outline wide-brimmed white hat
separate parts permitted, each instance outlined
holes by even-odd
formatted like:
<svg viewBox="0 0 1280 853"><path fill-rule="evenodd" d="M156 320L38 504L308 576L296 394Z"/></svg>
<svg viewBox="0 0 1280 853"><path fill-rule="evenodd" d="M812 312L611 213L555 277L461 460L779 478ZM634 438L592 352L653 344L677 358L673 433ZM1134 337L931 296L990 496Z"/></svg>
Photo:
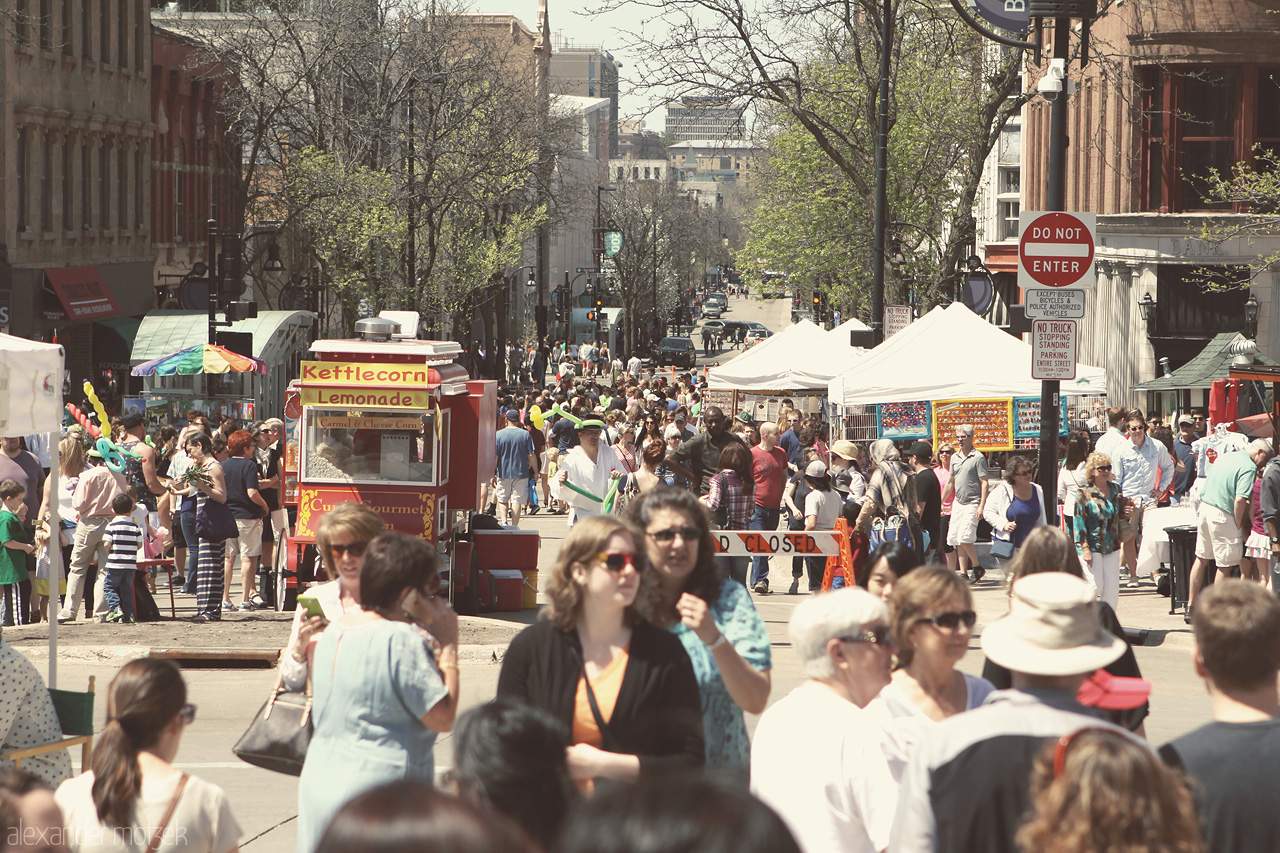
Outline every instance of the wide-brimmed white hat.
<svg viewBox="0 0 1280 853"><path fill-rule="evenodd" d="M1112 663L1124 653L1126 643L1102 627L1098 614L1098 605L1090 585L1082 579L1063 572L1044 572L1023 577L1012 587L1010 613L986 628L981 635L981 647L990 660L1012 671L1045 676L1071 675L1091 672Z"/></svg>

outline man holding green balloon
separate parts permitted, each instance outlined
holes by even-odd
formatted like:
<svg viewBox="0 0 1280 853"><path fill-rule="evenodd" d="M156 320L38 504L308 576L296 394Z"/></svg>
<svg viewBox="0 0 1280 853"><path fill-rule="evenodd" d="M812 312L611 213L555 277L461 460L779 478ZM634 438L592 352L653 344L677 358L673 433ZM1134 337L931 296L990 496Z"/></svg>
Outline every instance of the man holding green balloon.
<svg viewBox="0 0 1280 853"><path fill-rule="evenodd" d="M568 503L570 507L568 524L571 528L580 519L604 513L606 501L614 481L623 475L625 467L617 457L612 447L601 443L600 438L606 424L598 419L578 420L564 412L559 412L575 422L580 444L563 457L552 490L552 496Z"/></svg>

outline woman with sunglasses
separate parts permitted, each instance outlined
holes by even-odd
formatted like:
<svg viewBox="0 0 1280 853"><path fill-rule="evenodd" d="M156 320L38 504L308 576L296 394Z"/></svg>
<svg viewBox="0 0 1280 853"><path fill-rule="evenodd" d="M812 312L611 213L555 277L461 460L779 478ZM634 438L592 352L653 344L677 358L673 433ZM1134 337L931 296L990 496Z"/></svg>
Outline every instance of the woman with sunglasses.
<svg viewBox="0 0 1280 853"><path fill-rule="evenodd" d="M1118 597L1121 550L1120 529L1121 498L1118 489L1112 484L1112 460L1106 453L1092 452L1087 457L1081 485L1075 499L1072 534L1088 579L1095 585L1102 600L1114 610L1118 607Z"/></svg>
<svg viewBox="0 0 1280 853"><path fill-rule="evenodd" d="M331 580L310 586L305 594L319 601L323 616L309 616L303 607L296 608L289 641L282 652L280 669L284 685L292 691L300 691L304 688L309 668L309 656L322 631L330 622L361 610L360 575L365 551L369 543L386 529L382 518L365 504L344 501L323 514L316 530L316 547L326 574Z"/></svg>
<svg viewBox="0 0 1280 853"><path fill-rule="evenodd" d="M497 698L516 700L548 711L571 731L566 755L571 776L585 790L592 791L597 781L632 781L647 774L701 767L705 763L701 703L692 664L679 639L641 619L634 608L642 576L648 565L640 531L613 515L584 518L569 531L545 584L549 602L542 619L513 638L504 658L497 687Z"/></svg>
<svg viewBox="0 0 1280 853"><path fill-rule="evenodd" d="M771 688L771 648L766 626L754 607L744 584L718 570L708 512L691 492L662 487L644 495L629 509L628 516L644 531L651 570L644 580L636 609L646 620L679 636L692 663L700 691L707 767L733 775L746 783L750 761L750 749L743 712L758 714L764 710Z"/></svg>
<svg viewBox="0 0 1280 853"><path fill-rule="evenodd" d="M976 620L970 588L964 577L942 566L919 568L897 579L890 603L890 623L900 667L867 710L876 710L886 733L885 752L898 779L912 751L933 724L980 705L994 687L988 680L955 669L969 648Z"/></svg>
<svg viewBox="0 0 1280 853"><path fill-rule="evenodd" d="M335 815L352 798L386 783L417 779L431 785L434 778L434 748L438 734L451 731L457 711L459 691L457 615L439 595L440 583L435 547L421 539L397 532L384 532L367 545L360 573L362 609L339 618L324 631L312 654L314 693L314 729L298 784L298 853L312 853Z"/></svg>
<svg viewBox="0 0 1280 853"><path fill-rule="evenodd" d="M991 489L983 511L983 517L992 528L992 556L1003 563L1011 559L1033 528L1047 524L1044 493L1041 486L1033 480L1034 472L1030 460L1020 455L1014 455L1008 458L1005 483Z"/></svg>
<svg viewBox="0 0 1280 853"><path fill-rule="evenodd" d="M237 852L241 829L232 813L228 799L221 788L180 771L174 764L184 732L196 719L196 705L188 704L186 687L180 670L172 661L143 657L125 664L111 682L107 702L107 724L95 741L89 770L61 784L55 796L63 814L69 849L75 853L103 850L141 850L154 840L158 852L228 853Z"/></svg>

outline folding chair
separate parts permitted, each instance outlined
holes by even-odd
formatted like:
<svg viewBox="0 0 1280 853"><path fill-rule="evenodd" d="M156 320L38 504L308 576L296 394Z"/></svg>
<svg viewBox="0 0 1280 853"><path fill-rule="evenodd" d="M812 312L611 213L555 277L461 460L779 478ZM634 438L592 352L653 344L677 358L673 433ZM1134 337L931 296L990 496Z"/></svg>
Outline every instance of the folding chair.
<svg viewBox="0 0 1280 853"><path fill-rule="evenodd" d="M79 692L50 688L48 691L58 718L63 735L61 739L43 744L9 750L2 752L3 758L13 761L16 768L21 769L23 759L70 748L77 745L81 745L81 767L86 770L90 765L94 733L95 676L90 676L88 680L88 692Z"/></svg>

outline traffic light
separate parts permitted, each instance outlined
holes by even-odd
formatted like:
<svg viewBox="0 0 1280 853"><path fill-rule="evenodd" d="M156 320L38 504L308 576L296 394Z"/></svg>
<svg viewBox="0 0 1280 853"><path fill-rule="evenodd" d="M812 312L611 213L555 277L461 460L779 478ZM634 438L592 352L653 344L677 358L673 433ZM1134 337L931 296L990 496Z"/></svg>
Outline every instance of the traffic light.
<svg viewBox="0 0 1280 853"><path fill-rule="evenodd" d="M816 292L812 296L812 301L814 309L817 310L821 307L821 297L820 293Z"/></svg>
<svg viewBox="0 0 1280 853"><path fill-rule="evenodd" d="M603 302L602 295L597 291L594 296L594 307L598 310L603 308Z"/></svg>
<svg viewBox="0 0 1280 853"><path fill-rule="evenodd" d="M596 322L598 318L598 314L594 311L589 311L587 314L587 318L588 322Z"/></svg>

